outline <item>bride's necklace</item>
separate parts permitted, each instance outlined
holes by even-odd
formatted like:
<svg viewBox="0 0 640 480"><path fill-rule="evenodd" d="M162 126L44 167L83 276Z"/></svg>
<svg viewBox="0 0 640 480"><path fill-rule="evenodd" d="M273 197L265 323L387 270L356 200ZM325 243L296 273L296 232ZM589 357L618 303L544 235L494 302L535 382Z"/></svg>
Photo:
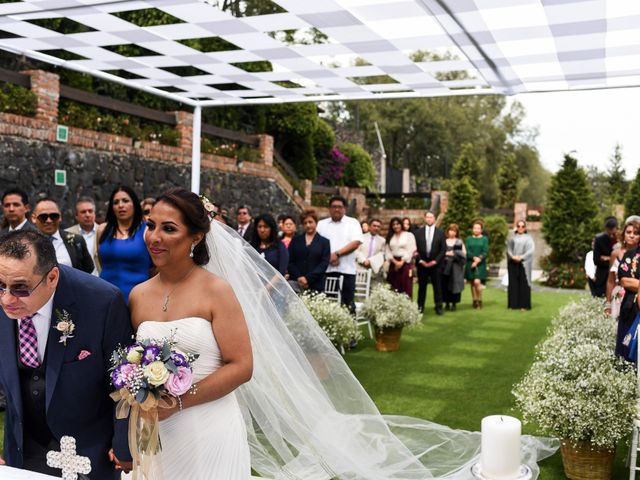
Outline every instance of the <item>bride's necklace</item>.
<svg viewBox="0 0 640 480"><path fill-rule="evenodd" d="M185 280L194 269L197 266L194 264L191 268L176 284L170 292L165 295L164 302L162 306L162 311L165 312L167 311L170 297L181 283Z"/></svg>

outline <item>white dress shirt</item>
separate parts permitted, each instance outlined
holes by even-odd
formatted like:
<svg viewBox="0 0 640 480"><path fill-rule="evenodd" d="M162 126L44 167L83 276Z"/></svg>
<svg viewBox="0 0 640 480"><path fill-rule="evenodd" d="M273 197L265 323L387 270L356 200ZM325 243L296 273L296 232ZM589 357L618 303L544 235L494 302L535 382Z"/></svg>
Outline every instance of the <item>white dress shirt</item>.
<svg viewBox="0 0 640 480"><path fill-rule="evenodd" d="M32 318L33 323L36 331L37 339L37 349L40 362L44 360L47 342L51 326L51 318L53 311L53 302L55 291L46 304L37 311ZM18 331L21 322L18 319Z"/></svg>
<svg viewBox="0 0 640 480"><path fill-rule="evenodd" d="M434 232L436 227L435 228L435 224L430 226L429 225L425 225L425 235L426 245L427 255L429 255L430 254L432 245Z"/></svg>
<svg viewBox="0 0 640 480"><path fill-rule="evenodd" d="M22 229L27 222L27 218L25 218L22 223L21 223L15 228L11 228L13 227L9 226L9 231L19 230Z"/></svg>
<svg viewBox="0 0 640 480"><path fill-rule="evenodd" d="M322 236L330 240L331 253L336 252L348 244L354 241L362 242L362 230L359 222L354 218L344 215L340 221L335 222L329 217L318 222L317 232ZM339 258L339 263L337 266L329 265L327 272L336 272L354 275L356 274L356 254L354 249L354 251Z"/></svg>
<svg viewBox="0 0 640 480"><path fill-rule="evenodd" d="M97 233L98 226L95 222L93 228L90 232L85 231L81 226L79 229L80 233L84 239L86 243L88 252L93 255ZM96 276L99 276L98 270L94 264L94 269L91 273Z"/></svg>
<svg viewBox="0 0 640 480"><path fill-rule="evenodd" d="M62 238L58 229L56 233L51 236L52 242L55 249L58 263L64 265L71 267L73 266L69 254Z"/></svg>

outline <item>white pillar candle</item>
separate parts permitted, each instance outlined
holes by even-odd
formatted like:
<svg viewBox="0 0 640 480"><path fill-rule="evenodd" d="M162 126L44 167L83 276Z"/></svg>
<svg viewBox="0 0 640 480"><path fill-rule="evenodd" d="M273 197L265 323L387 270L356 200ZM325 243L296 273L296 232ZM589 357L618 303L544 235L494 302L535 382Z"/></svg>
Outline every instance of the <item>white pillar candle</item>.
<svg viewBox="0 0 640 480"><path fill-rule="evenodd" d="M521 429L521 423L518 419L507 416L495 415L483 418L481 425L481 447L480 470L484 478L495 480L511 480L516 478L520 475L521 459L520 441Z"/></svg>

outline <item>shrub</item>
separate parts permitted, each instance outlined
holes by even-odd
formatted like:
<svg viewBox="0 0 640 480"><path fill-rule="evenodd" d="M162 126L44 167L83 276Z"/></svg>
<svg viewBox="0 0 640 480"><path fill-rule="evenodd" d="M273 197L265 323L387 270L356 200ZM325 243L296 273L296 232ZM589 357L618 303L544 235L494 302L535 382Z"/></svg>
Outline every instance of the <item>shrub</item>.
<svg viewBox="0 0 640 480"><path fill-rule="evenodd" d="M348 157L336 147L332 147L330 155L330 158L324 160L319 164L318 184L323 185L332 186L341 185L345 168L349 161Z"/></svg>
<svg viewBox="0 0 640 480"><path fill-rule="evenodd" d="M332 154L332 150L336 142L336 137L334 132L330 125L325 121L321 119L318 119L315 130L314 130L312 135L313 141L314 153L316 160L319 164L324 160L326 160L330 158Z"/></svg>
<svg viewBox="0 0 640 480"><path fill-rule="evenodd" d="M631 215L640 215L640 167L637 172L635 177L629 185L625 198L625 218Z"/></svg>
<svg viewBox="0 0 640 480"><path fill-rule="evenodd" d="M32 116L36 114L37 98L35 93L24 87L7 83L3 83L0 89L0 111L7 113L11 113L26 116Z"/></svg>
<svg viewBox="0 0 640 480"><path fill-rule="evenodd" d="M571 289L584 289L587 282L586 274L582 265L573 263L554 263L549 256L540 258L540 264L546 276L545 285L556 288Z"/></svg>
<svg viewBox="0 0 640 480"><path fill-rule="evenodd" d="M478 216L478 192L473 186L469 178L465 176L460 179L455 179L449 182L450 186L449 195L449 204L443 221L443 225L448 225L452 223L458 224L460 228L460 235L464 240L471 230L471 224Z"/></svg>
<svg viewBox="0 0 640 480"><path fill-rule="evenodd" d="M371 322L375 328L381 329L386 328L395 328L407 326L413 326L420 323L422 316L416 303L411 300L406 294L397 292L392 290L388 284L374 286L369 297L363 304L361 311L363 318Z"/></svg>
<svg viewBox="0 0 640 480"><path fill-rule="evenodd" d="M376 173L370 155L359 145L348 143L342 143L338 148L349 160L344 169L343 184L349 186L353 186L375 190L375 183Z"/></svg>
<svg viewBox="0 0 640 480"><path fill-rule="evenodd" d="M484 228L490 240L489 245L488 264L499 264L504 257L507 245L506 244L509 231L508 223L503 215L489 215L484 218Z"/></svg>

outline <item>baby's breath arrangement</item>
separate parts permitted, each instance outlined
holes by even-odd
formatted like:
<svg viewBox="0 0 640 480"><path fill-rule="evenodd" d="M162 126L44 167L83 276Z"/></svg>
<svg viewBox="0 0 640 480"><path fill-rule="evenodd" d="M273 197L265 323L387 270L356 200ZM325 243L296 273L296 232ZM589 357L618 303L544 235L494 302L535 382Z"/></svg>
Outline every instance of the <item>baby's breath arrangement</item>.
<svg viewBox="0 0 640 480"><path fill-rule="evenodd" d="M337 347L349 344L353 340L360 340L362 337L354 321L347 308L334 301L330 300L323 294L306 292L301 295L303 302L313 317L333 344Z"/></svg>
<svg viewBox="0 0 640 480"><path fill-rule="evenodd" d="M391 290L390 285L377 285L373 288L369 297L364 303L361 310L362 316L373 324L377 329L390 328L395 328L416 325L420 323L422 316L419 311L417 304L410 299L407 295Z"/></svg>
<svg viewBox="0 0 640 480"><path fill-rule="evenodd" d="M514 394L525 421L537 424L542 434L560 437L575 443L586 442L597 448L613 450L617 442L628 435L636 409L636 376L632 365L614 355L616 325L614 320L601 314L603 310L601 299L585 299L565 306L553 322L547 338L537 348L536 360L521 382L514 389Z"/></svg>

